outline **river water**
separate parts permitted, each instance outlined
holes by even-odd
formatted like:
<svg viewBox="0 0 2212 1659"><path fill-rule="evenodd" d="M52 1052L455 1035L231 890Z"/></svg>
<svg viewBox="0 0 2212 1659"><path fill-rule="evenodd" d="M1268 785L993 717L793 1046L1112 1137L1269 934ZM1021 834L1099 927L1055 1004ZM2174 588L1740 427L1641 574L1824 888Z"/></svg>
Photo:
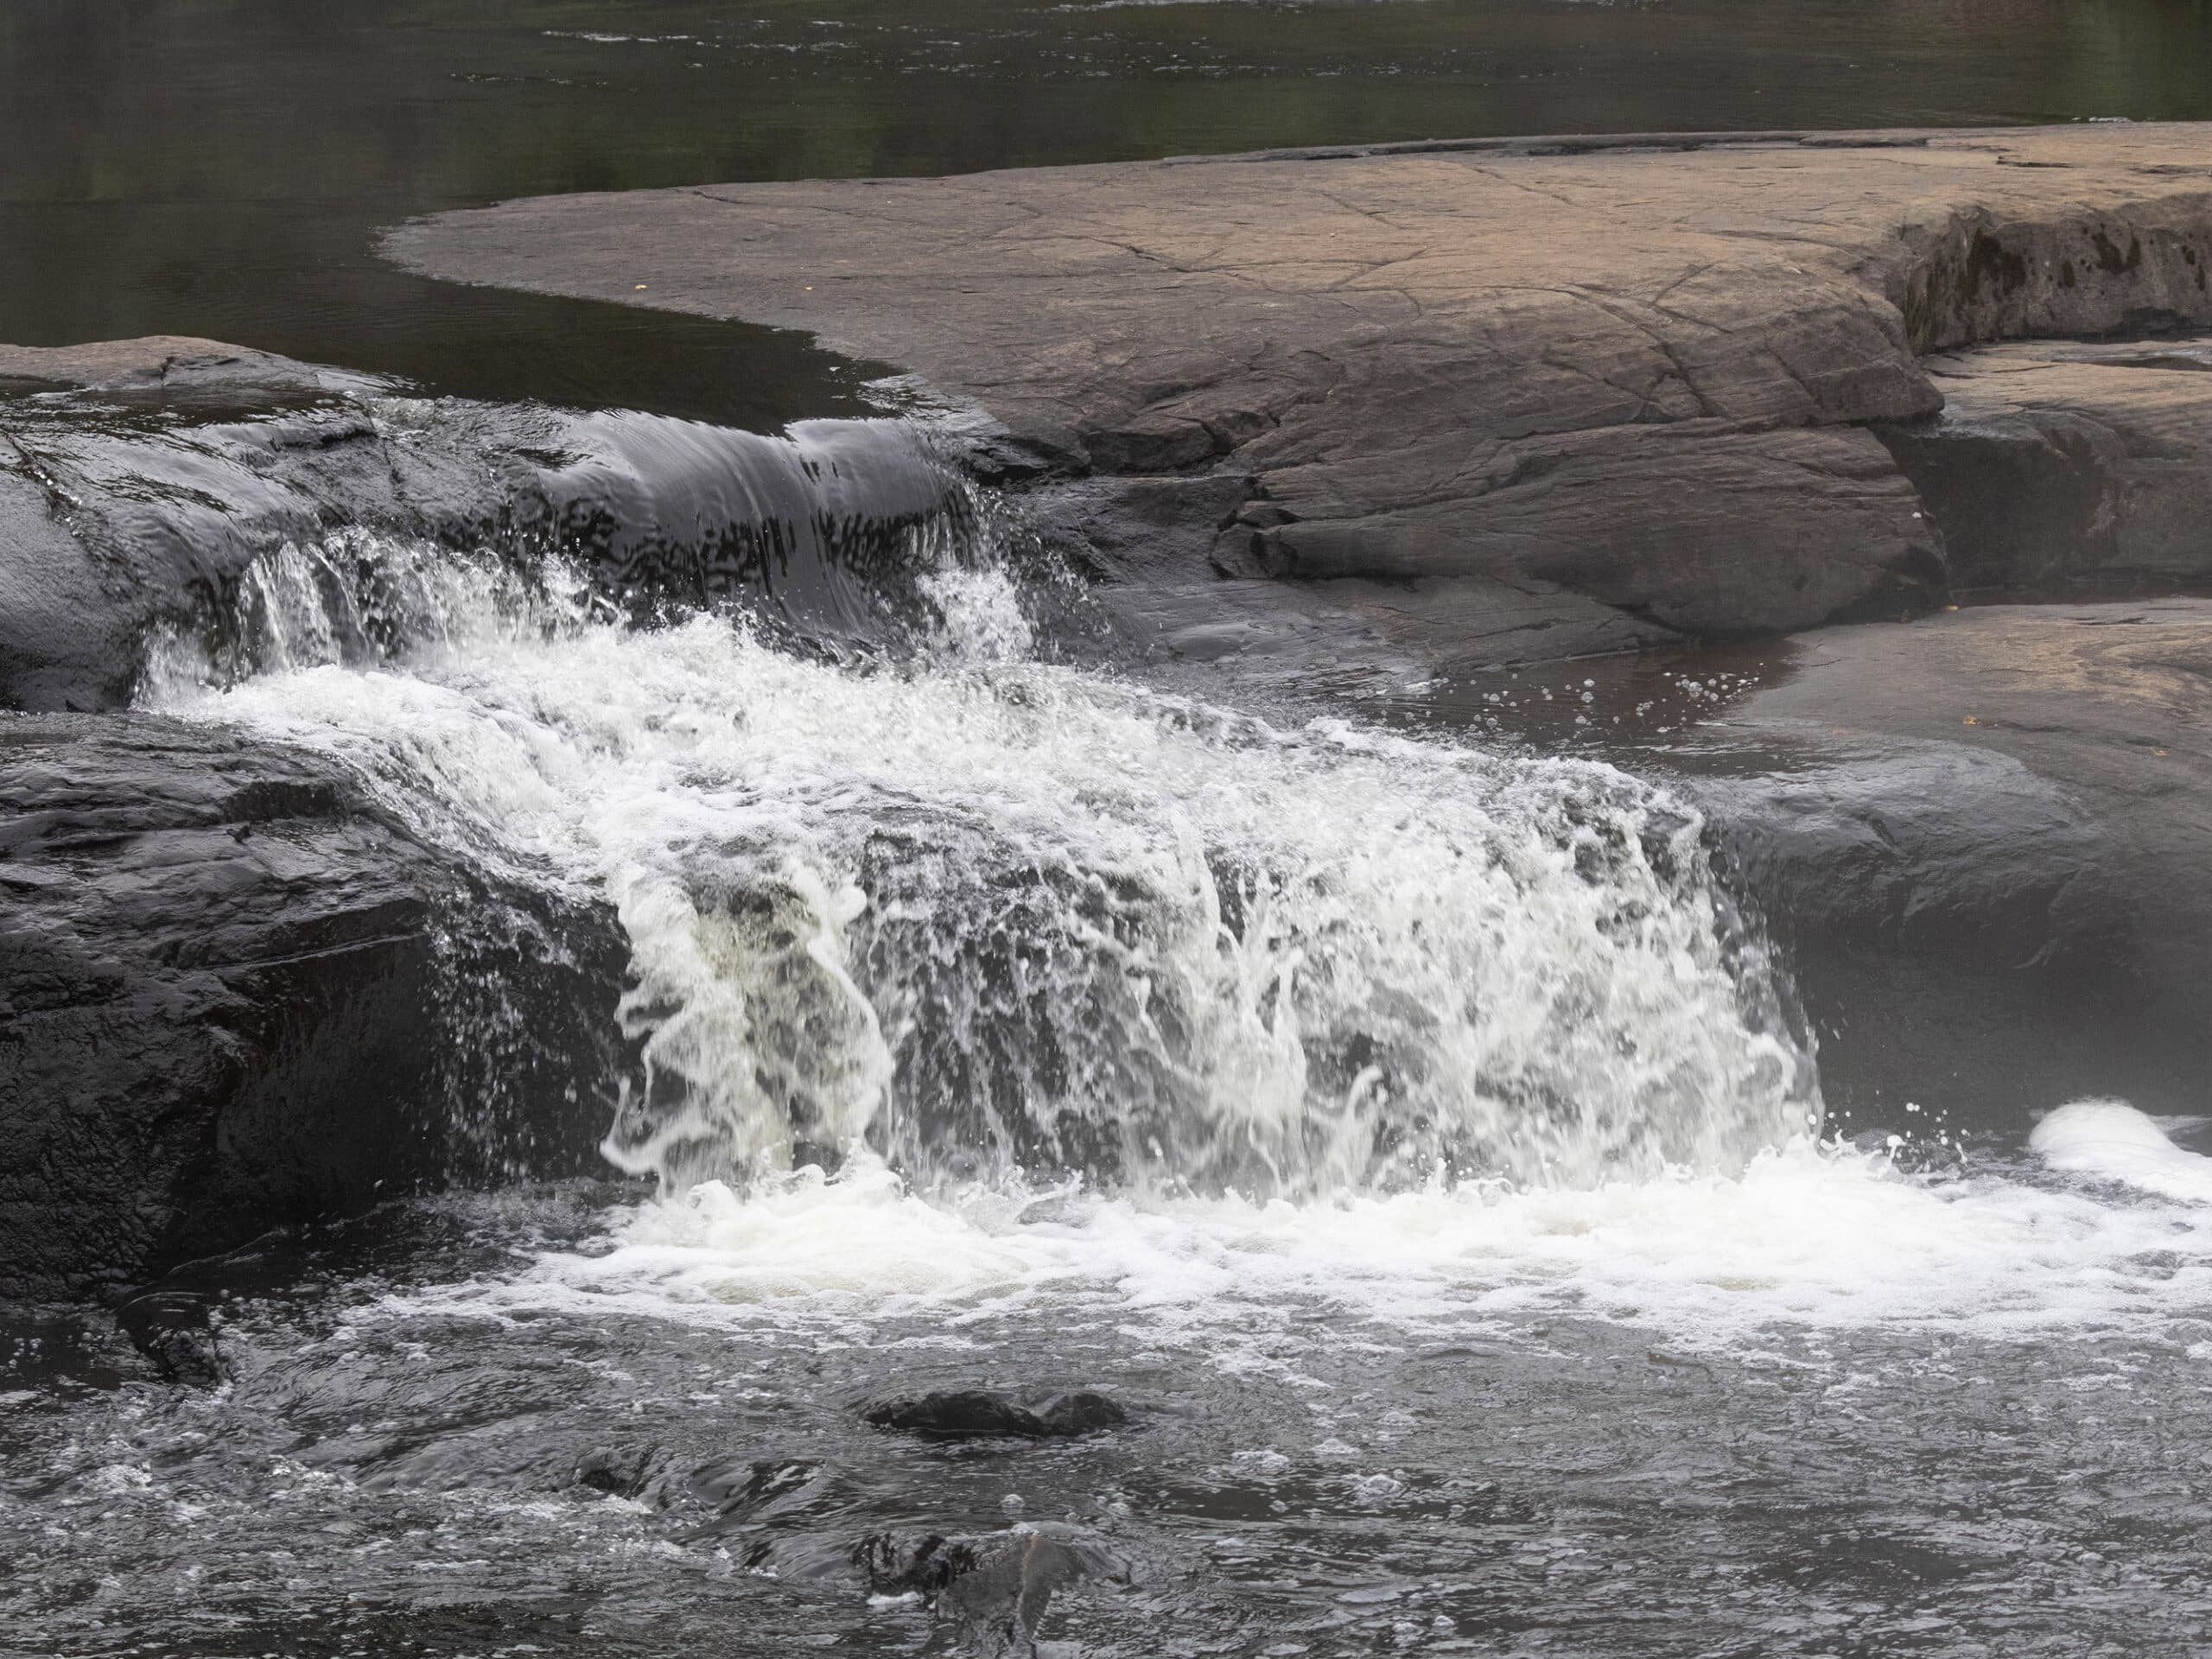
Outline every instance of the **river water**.
<svg viewBox="0 0 2212 1659"><path fill-rule="evenodd" d="M897 422L853 424L874 371L762 330L423 283L374 264L374 232L404 214L524 191L994 165L1460 132L2212 115L2212 22L2196 4L1563 4L757 6L366 5L305 19L250 6L31 4L0 13L0 337L39 343L156 331L203 333L474 396L652 410L607 429L695 451L803 524L777 491L926 486L864 558L809 542L796 585L705 607L622 608L587 564L393 542L359 527L267 551L219 629L153 642L140 703L318 752L424 842L521 886L613 905L632 954L601 1176L412 1199L181 1269L169 1287L211 1309L219 1377L167 1383L97 1317L24 1314L0 1339L0 1651L33 1655L983 1654L2183 1655L2206 1649L2212 1243L2209 1125L2094 1101L1961 1140L1929 1106L1844 1139L1827 1118L1787 973L1714 868L1693 804L1568 745L1387 728L1357 709L1148 682L1092 623L1080 585ZM1103 1395L1119 1419L1076 1436L934 1438L868 1420L887 1398L973 1389L1024 1402Z"/></svg>
<svg viewBox="0 0 2212 1659"><path fill-rule="evenodd" d="M1931 1120L1838 1139L1779 964L1712 869L1694 808L1600 761L1382 729L1323 705L1252 713L1159 690L1096 657L1080 592L951 473L941 499L841 580L639 622L606 603L589 566L400 543L360 531L265 555L219 628L155 643L141 703L321 752L423 841L519 884L613 902L632 955L619 1021L634 1060L608 1113L605 1178L415 1199L180 1270L166 1287L210 1309L219 1377L168 1384L96 1319L16 1323L0 1407L3 1649L36 1654L983 1653L2186 1654L2205 1628L2202 1407L2212 1338L2212 1160L2190 1147L2199 1126L2096 1101L1964 1143ZM1103 1395L1113 1421L1074 1437L931 1437L868 1420L887 1399L979 1389L1018 1403ZM737 472L771 485L803 455L876 454L877 476L932 464L895 422L723 441Z"/></svg>

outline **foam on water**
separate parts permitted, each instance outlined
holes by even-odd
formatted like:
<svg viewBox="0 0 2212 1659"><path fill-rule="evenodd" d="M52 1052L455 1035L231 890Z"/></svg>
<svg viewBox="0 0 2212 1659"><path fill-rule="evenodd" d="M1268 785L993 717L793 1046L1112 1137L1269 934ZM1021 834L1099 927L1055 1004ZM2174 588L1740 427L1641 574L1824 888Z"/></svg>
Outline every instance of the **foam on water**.
<svg viewBox="0 0 2212 1659"><path fill-rule="evenodd" d="M1107 1319L1156 1344L1188 1347L1226 1365L1255 1363L1286 1331L1300 1342L1442 1337L1522 1327L1536 1317L1580 1314L1645 1325L1675 1347L1745 1352L1783 1332L1814 1336L1880 1326L2002 1339L2149 1331L2212 1308L2212 1211L2157 1201L2113 1201L2048 1182L2018 1162L1938 1179L1898 1173L1884 1155L1802 1143L1757 1156L1739 1177L1685 1173L1586 1187L1515 1190L1494 1182L1299 1204L983 1189L925 1201L874 1159L855 1158L836 1178L804 1169L740 1195L718 1182L623 1213L598 1251L549 1253L519 1278L452 1287L391 1302L392 1312L620 1311L706 1325L785 1325L849 1332L920 1321L945 1338L1007 1317Z"/></svg>
<svg viewBox="0 0 2212 1659"><path fill-rule="evenodd" d="M338 757L417 831L520 878L611 899L633 948L620 1019L642 1056L607 1154L664 1178L664 1198L619 1217L601 1250L550 1254L518 1278L429 1293L433 1304L496 1314L546 1303L694 1319L873 1325L922 1314L949 1341L967 1322L1046 1308L1119 1320L1230 1364L1256 1363L1301 1310L1332 1309L1332 1328L1448 1332L1560 1312L1648 1322L1685 1345L1756 1343L1761 1331L1898 1325L1999 1335L2120 1328L2212 1305L2212 1167L2123 1103L2080 1102L2044 1119L2027 1162L1928 1178L1811 1137L1818 1100L1774 969L1711 877L1694 812L1603 766L1513 760L1321 721L1293 732L1036 660L1020 592L994 568L943 557L916 584L931 611L903 664L863 668L776 648L726 614L643 632L595 616L583 584L556 564L521 575L354 539L275 557L251 584L261 674L235 682L173 664L150 696L190 718L243 721ZM330 594L369 571L379 603L368 619L330 613Z"/></svg>
<svg viewBox="0 0 2212 1659"><path fill-rule="evenodd" d="M2031 1137L2031 1147L2051 1169L2111 1180L2169 1198L2198 1204L2212 1204L2212 1159L2177 1147L2154 1120L2122 1100L2098 1099L2073 1102L2051 1112L2039 1122Z"/></svg>

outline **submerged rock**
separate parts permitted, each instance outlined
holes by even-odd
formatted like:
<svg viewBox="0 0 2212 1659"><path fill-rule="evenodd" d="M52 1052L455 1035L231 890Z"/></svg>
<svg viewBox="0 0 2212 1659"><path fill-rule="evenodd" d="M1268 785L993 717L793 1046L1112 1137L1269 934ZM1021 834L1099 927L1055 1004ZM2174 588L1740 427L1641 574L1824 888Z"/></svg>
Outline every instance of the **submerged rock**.
<svg viewBox="0 0 2212 1659"><path fill-rule="evenodd" d="M879 1533L862 1538L850 1551L851 1564L861 1570L872 1593L893 1596L912 1594L931 1599L944 1591L954 1580L974 1570L982 1556L976 1540L931 1533Z"/></svg>
<svg viewBox="0 0 2212 1659"><path fill-rule="evenodd" d="M1050 1396L1033 1405L1020 1404L1006 1395L979 1389L936 1391L873 1402L862 1408L861 1418L873 1426L940 1440L1001 1438L1071 1438L1122 1426L1128 1421L1124 1408L1102 1394L1079 1390Z"/></svg>

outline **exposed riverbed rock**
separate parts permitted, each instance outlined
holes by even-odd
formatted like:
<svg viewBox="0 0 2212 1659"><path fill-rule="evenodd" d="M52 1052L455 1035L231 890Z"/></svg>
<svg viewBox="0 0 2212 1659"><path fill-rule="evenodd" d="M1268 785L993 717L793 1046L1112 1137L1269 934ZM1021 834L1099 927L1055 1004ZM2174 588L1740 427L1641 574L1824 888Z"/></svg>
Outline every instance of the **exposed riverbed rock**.
<svg viewBox="0 0 2212 1659"><path fill-rule="evenodd" d="M1434 143L900 180L751 185L524 200L403 226L386 245L409 268L446 277L807 327L839 349L899 363L998 418L1045 474L1039 505L1112 571L1141 576L1161 639L1205 625L1196 607L1163 604L1179 580L1288 578L1324 606L1338 583L1389 583L1404 595L1397 613L1350 597L1382 634L1433 662L1536 660L1685 636L1788 629L1918 607L1946 590L1944 545L1911 483L1870 427L1928 419L1943 402L1919 354L1984 340L2212 321L2212 133L2193 125L1857 135L1782 134ZM1466 621L1440 641L1422 602L1432 587L1452 591ZM1153 525L1161 550L1131 556Z"/></svg>
<svg viewBox="0 0 2212 1659"><path fill-rule="evenodd" d="M2152 1111L2198 1112L2212 1052L2212 892L2202 879L2212 840L2212 601L2170 599L2145 602L1968 608L1912 623L1825 630L1793 641L1797 666L1707 731L1693 785L1726 827L1745 876L1789 950L1821 1042L1821 1076L1832 1099L1902 1124L1908 1099L1979 1123L2007 1122L2087 1092L2125 1094Z"/></svg>
<svg viewBox="0 0 2212 1659"><path fill-rule="evenodd" d="M35 391L61 387L180 400L234 400L243 397L290 397L390 390L389 383L356 372L306 364L280 355L197 337L161 335L44 348L0 344L0 388Z"/></svg>
<svg viewBox="0 0 2212 1659"><path fill-rule="evenodd" d="M0 1297L56 1297L123 1285L288 1221L357 1210L416 1185L461 1175L589 1167L618 1058L604 1033L625 957L613 920L467 879L372 810L329 763L234 733L147 716L0 715Z"/></svg>
<svg viewBox="0 0 2212 1659"><path fill-rule="evenodd" d="M2154 340L2096 342L2025 341L1936 356L1924 365L1947 399L1940 417L1880 433L1945 535L1953 585L1961 591L2012 591L2082 585L2202 579L2212 575L2212 346L2198 340Z"/></svg>
<svg viewBox="0 0 2212 1659"><path fill-rule="evenodd" d="M1117 1402L1094 1392L1079 1390L1054 1395L1027 1405L1001 1394L978 1389L960 1389L898 1396L867 1404L860 1414L872 1426L938 1440L1073 1438L1126 1424L1127 1414Z"/></svg>

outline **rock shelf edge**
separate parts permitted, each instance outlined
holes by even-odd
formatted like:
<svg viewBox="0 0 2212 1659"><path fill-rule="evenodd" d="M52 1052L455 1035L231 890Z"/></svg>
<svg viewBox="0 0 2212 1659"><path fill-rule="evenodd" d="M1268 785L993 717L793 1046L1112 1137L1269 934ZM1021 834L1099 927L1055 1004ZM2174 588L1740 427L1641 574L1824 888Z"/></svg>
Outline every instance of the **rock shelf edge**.
<svg viewBox="0 0 2212 1659"><path fill-rule="evenodd" d="M1221 583L1258 585L1267 610L1324 608L1415 664L1466 669L1914 613L1967 586L2005 591L2048 574L1989 559L1974 495L1999 495L2023 458L2086 454L2092 490L2122 492L2129 417L2148 393L2118 373L2075 391L2075 425L2016 422L1993 448L1982 423L1948 413L1982 344L2189 329L2212 322L2212 129L2180 124L1929 131L1652 135L1437 142L910 179L739 185L523 200L416 221L390 233L387 256L429 276L804 327L835 348L899 365L995 421L1045 523L1111 575L1141 583L1160 652L1207 658L1290 649L1294 622L1258 615L1224 636ZM2212 575L2202 518L2139 489L2140 514L2095 574Z"/></svg>

